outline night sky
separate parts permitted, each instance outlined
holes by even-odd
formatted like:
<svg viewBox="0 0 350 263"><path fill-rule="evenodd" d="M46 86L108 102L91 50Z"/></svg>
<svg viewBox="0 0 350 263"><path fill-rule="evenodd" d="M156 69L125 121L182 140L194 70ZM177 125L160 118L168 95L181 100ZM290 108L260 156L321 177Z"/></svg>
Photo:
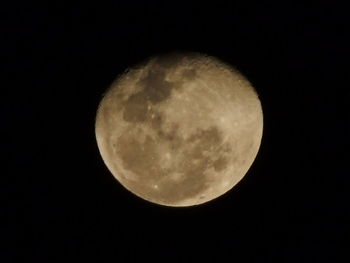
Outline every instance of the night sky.
<svg viewBox="0 0 350 263"><path fill-rule="evenodd" d="M135 262L345 262L349 251L349 166L349 77L349 43L346 36L349 30L346 8L335 1L240 1L187 3L181 4L177 1L116 1L112 4L100 1L91 4L60 1L49 1L42 5L23 1L5 5L1 9L1 61L4 67L1 71L0 114L1 151L0 202L1 238L7 244L0 249L0 262ZM196 207L184 208L168 208L144 201L125 190L114 178L104 164L97 147L94 130L96 109L103 93L115 78L126 69L150 56L169 51L195 51L214 56L237 67L251 82L259 94L264 114L264 132L261 147L255 162L243 180L232 190L214 201Z"/></svg>

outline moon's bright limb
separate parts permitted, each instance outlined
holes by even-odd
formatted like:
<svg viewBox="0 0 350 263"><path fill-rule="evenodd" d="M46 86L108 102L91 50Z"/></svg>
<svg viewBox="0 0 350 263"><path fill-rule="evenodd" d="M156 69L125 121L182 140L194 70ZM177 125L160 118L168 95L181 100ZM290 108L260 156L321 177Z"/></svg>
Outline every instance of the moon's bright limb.
<svg viewBox="0 0 350 263"><path fill-rule="evenodd" d="M102 99L97 112L95 129L98 146L103 159L109 170L123 186L141 198L159 204L170 206L190 206L207 202L227 192L242 179L253 162L260 146L263 128L263 116L260 102L256 93L252 86L239 72L215 58L195 53L172 54L155 57L129 70L115 81Z"/></svg>

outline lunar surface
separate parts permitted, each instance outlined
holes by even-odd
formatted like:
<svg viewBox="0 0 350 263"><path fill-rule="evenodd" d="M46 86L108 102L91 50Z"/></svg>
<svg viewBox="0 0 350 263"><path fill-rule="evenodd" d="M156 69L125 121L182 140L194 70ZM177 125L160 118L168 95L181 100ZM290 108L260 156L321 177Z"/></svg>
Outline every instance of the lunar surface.
<svg viewBox="0 0 350 263"><path fill-rule="evenodd" d="M263 117L261 105L256 92L247 79L242 76L237 70L213 57L195 53L178 53L153 57L129 69L114 82L104 95L98 108L95 129L98 148L107 167L118 181L127 189L136 195L151 202L168 206L190 206L205 203L222 195L238 183L245 175L255 159L260 146L263 128Z"/></svg>

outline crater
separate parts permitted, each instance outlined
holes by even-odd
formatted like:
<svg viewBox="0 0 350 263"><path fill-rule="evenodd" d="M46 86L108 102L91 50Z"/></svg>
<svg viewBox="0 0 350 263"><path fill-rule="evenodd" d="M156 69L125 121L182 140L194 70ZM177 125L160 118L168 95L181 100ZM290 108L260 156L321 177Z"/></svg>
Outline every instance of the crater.
<svg viewBox="0 0 350 263"><path fill-rule="evenodd" d="M132 95L124 102L124 108L123 117L125 121L130 122L144 122L149 114L148 105L151 104L155 105L169 98L171 94L171 90L175 87L175 83L170 82L165 79L166 75L166 71L163 69L154 68L156 69L150 69L147 75L138 81L136 85L140 86L142 90Z"/></svg>
<svg viewBox="0 0 350 263"><path fill-rule="evenodd" d="M143 143L129 135L127 131L118 138L116 149L117 152L122 161L124 169L132 172L137 175L138 179L142 181L150 181L159 179L159 174L160 168L158 160L159 159L158 154L156 150L156 141L148 135Z"/></svg>
<svg viewBox="0 0 350 263"><path fill-rule="evenodd" d="M143 87L143 90L139 93L141 94L152 103L156 104L170 97L171 90L173 87L173 83L170 82L165 80L166 74L167 73L163 70L151 70L146 77L145 77L138 82L138 86L139 85Z"/></svg>
<svg viewBox="0 0 350 263"><path fill-rule="evenodd" d="M146 120L148 111L147 106L147 100L143 95L143 94L138 93L130 96L125 106L123 114L123 119L128 122L142 122Z"/></svg>
<svg viewBox="0 0 350 263"><path fill-rule="evenodd" d="M218 127L214 126L211 127L207 129L201 129L197 130L197 132L189 137L187 141L189 143L197 143L200 151L201 150L210 149L210 147L214 147L220 145L222 142L222 136Z"/></svg>
<svg viewBox="0 0 350 263"><path fill-rule="evenodd" d="M189 81L193 80L197 78L197 71L194 69L187 69L189 70L185 70L182 74L184 79Z"/></svg>
<svg viewBox="0 0 350 263"><path fill-rule="evenodd" d="M222 155L220 158L213 162L213 166L216 172L218 172L222 171L227 168L228 165L228 161L226 157L222 157Z"/></svg>

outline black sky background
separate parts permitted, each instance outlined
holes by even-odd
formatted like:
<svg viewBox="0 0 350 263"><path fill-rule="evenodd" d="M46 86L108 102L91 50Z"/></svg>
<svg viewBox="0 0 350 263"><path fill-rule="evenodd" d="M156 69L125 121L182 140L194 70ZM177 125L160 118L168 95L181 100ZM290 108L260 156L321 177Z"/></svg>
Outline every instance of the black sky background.
<svg viewBox="0 0 350 263"><path fill-rule="evenodd" d="M1 91L1 147L3 154L1 161L1 218L5 220L1 225L1 238L7 244L0 249L0 262L66 262L73 260L80 262L224 262L345 262L349 252L349 152L349 53L347 9L336 2L326 1L259 1L236 1L200 3L116 1L112 4L100 1L95 3L54 1L41 5L25 1L2 6L1 12L1 60L3 65ZM193 208L168 208L151 204L127 192L111 175L102 161L95 141L94 126L95 113L102 94L115 78L128 67L152 55L175 50L204 52L236 66L252 83L261 98L264 114L264 131L261 148L255 162L244 179L230 192L212 202Z"/></svg>

